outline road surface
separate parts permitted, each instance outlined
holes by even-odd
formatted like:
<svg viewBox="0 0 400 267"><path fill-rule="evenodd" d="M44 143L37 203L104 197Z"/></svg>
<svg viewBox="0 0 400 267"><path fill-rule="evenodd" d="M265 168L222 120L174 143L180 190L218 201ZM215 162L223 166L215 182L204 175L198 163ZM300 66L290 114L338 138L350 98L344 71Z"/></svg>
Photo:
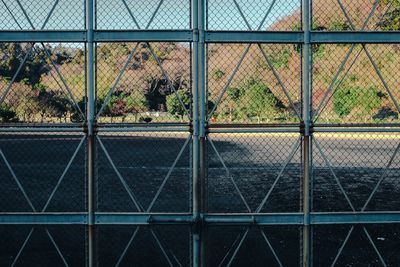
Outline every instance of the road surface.
<svg viewBox="0 0 400 267"><path fill-rule="evenodd" d="M183 134L159 133L142 133L134 135L101 135L97 145L97 210L101 212L135 212L137 204L144 210L156 212L190 212L191 176L191 152L189 135ZM264 212L297 212L301 210L302 197L300 189L302 185L301 147L298 142L298 136L290 134L211 134L208 146L208 203L210 212L243 212L260 210ZM86 173L86 146L82 135L36 135L0 135L0 168L2 191L0 199L0 210L4 212L27 212L31 211L64 212L85 211ZM376 138L364 135L317 135L313 150L313 211L351 211L351 207L340 188L345 192L354 208L359 211L364 207L378 181L382 182L364 210L389 211L398 210L399 202L400 155L394 155L400 139L392 135ZM81 226L50 226L46 228L36 226L16 265L21 266L29 261L32 266L57 266L64 263L48 236L48 231L61 251L65 261L71 266L82 266L84 261L85 228ZM283 266L296 266L300 260L300 229L296 226L263 227L263 235L258 228L250 229L233 263L234 266L261 266L266 263L270 266L279 265L264 238L265 234ZM127 226L103 226L98 229L99 266L114 266L137 228ZM330 266L351 226L319 226L314 228L314 266ZM136 261L136 266L161 266L167 264L150 230L142 227L138 232L127 253L121 260L121 267ZM361 227L356 226L336 266L380 266L379 260ZM159 240L176 261L174 265L188 265L190 261L190 229L181 226L153 227ZM242 227L209 228L209 266L218 266L231 246L247 229ZM400 243L399 225L368 226L368 231L390 267L399 265L400 259L394 252ZM0 231L5 242L1 242L0 266L10 266L32 226L1 226ZM24 197L13 176L17 177L31 204ZM120 180L125 181L134 197L134 202ZM260 206L268 193L268 199ZM222 265L226 265L229 259L225 259ZM164 180L166 185L159 191Z"/></svg>

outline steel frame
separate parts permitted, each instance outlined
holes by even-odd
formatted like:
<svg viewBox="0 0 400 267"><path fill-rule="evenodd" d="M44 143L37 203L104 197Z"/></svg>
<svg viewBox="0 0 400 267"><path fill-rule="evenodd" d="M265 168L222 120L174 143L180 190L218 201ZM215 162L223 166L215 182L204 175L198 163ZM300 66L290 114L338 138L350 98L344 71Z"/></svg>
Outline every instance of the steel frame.
<svg viewBox="0 0 400 267"><path fill-rule="evenodd" d="M206 0L192 0L192 29L184 30L148 30L151 20L145 29L140 29L131 11L129 13L139 30L103 30L95 29L95 0L86 0L86 30L43 30L58 2L57 0L40 29L35 29L28 15L24 12L26 18L32 26L32 30L0 31L0 42L21 42L34 43L53 42L77 42L86 44L87 54L87 83L88 101L85 125L70 127L48 127L0 126L0 133L73 133L80 134L85 133L44 207L39 210L33 206L3 152L0 149L0 160L4 161L22 193L32 209L30 213L0 213L0 225L19 224L32 225L32 229L26 238L13 264L17 262L18 258L37 225L77 224L88 226L88 266L95 266L95 231L97 225L192 225L192 244L193 266L206 266L206 235L208 226L239 225L247 226L282 225L295 225L302 226L302 266L312 266L312 225L345 224L352 225L332 264L335 265L352 233L355 225L361 225L367 238L377 254L382 266L386 264L364 225L400 223L400 212L365 212L366 207L385 177L385 171L362 209L356 210L336 176L329 160L313 134L318 133L362 132L399 133L400 127L393 125L379 125L350 127L318 124L318 118L326 104L335 92L335 87L341 73L349 73L344 68L356 44L362 44L361 52L365 52L374 67L384 86L400 112L400 108L367 48L368 44L400 44L400 32L369 32L363 31L375 10L378 0L361 29L356 29L344 8L342 10L352 28L352 32L317 32L311 30L311 0L302 0L303 30L295 32L273 32L261 31L262 22L257 31L251 28L237 2L233 0L248 27L248 31L210 31L205 28L206 12ZM107 42L146 42L154 59L158 59L152 50L150 42L187 42L192 44L193 84L193 111L186 110L192 125L130 126L109 127L95 124L104 106L96 114L94 109L95 87L95 53L96 43ZM290 43L302 45L303 67L302 71L303 107L299 125L278 125L278 127L241 125L233 126L225 125L208 125L208 120L213 111L206 115L207 92L207 43L247 43L248 45L228 83L221 91L220 100L234 77L236 72L247 53L251 44L258 44L266 62L270 64L268 56L259 44L264 43ZM298 140L286 162L290 162L294 152L302 147L303 181L303 211L298 213L259 213L274 186L270 190L256 211L250 209L208 133L298 133ZM186 141L162 183L149 207L144 208L136 199L133 190L127 186L123 176L119 173L101 140L101 133L117 133L120 132L176 132L189 134ZM88 151L88 208L86 213L49 213L46 209L77 153L86 141ZM192 213L152 213L151 209L183 151L190 144L193 150L193 194ZM208 148L214 150L240 197L249 211L245 214L218 214L208 213L205 203L206 193L206 166L205 157ZM128 193L138 212L126 213L106 213L96 212L95 171L95 146L104 151L118 178ZM311 92L312 44L328 44L344 43L353 45L334 78L315 114L311 114ZM312 148L319 152L353 212L312 212L311 204L312 178ZM222 263L230 265L247 235L248 227L232 248L233 254L225 256ZM108 97L112 94L135 52L135 48L109 92ZM68 265L47 227L46 233L66 266ZM151 232L170 265L174 265L157 237L157 233ZM272 252L278 264L283 266L262 229L261 234ZM134 240L138 229L132 235L116 266L118 266L127 249ZM60 72L56 71L63 84L61 86L69 93L70 91ZM386 166L387 170L400 149L400 143ZM160 61L156 61L166 79L170 81ZM278 74L274 72L276 78L285 93L285 87ZM284 164L280 174L276 178L275 185L288 164ZM274 0L264 19L268 16L275 2ZM1 97L0 104L4 99L9 89ZM79 108L72 96L72 102ZM23 6L17 1L23 11ZM341 1L337 0L341 7ZM273 72L273 66L269 64Z"/></svg>
<svg viewBox="0 0 400 267"><path fill-rule="evenodd" d="M114 31L110 30L93 30L93 40L98 43L105 42L158 42L162 41L175 42L194 42L196 37L194 35L193 30L118 30ZM279 32L257 31L227 31L205 30L205 43L288 43L303 44L305 39L304 32ZM341 32L326 32L310 31L309 35L311 44L319 44L323 43L330 44L351 44L355 43L366 44L383 44L400 43L400 32L367 32L363 31ZM81 42L87 42L87 31L83 30L37 30L33 31L21 30L8 30L6 31L0 31L0 38L1 42Z"/></svg>
<svg viewBox="0 0 400 267"><path fill-rule="evenodd" d="M118 213L109 213L95 212L95 218L94 225L188 225L192 225L196 222L191 213L126 213L122 212ZM207 225L256 225L260 226L271 225L298 225L300 226L305 224L303 213L270 213L266 214L254 213L246 214L205 214L202 216ZM309 225L339 225L346 224L350 225L381 224L394 224L399 223L400 217L400 212L310 212L309 217ZM21 225L55 225L70 224L87 225L89 221L88 213L84 212L72 213L57 213L53 212L33 213L23 213L2 213L0 217L0 225L20 224Z"/></svg>

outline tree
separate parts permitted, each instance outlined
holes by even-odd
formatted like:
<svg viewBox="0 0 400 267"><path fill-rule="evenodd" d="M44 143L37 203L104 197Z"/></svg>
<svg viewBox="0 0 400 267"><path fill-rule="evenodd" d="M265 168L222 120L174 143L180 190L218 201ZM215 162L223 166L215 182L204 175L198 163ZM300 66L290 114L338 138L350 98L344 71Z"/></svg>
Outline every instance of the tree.
<svg viewBox="0 0 400 267"><path fill-rule="evenodd" d="M24 64L16 77L15 82L23 82L28 84L32 86L40 82L42 74L48 73L49 71L46 60L46 54L44 50L39 47L35 47L29 54L30 48L31 47L27 45L23 46L19 43L12 43L8 44L1 44L0 47L4 54L3 58L0 62L0 76L5 78L7 80L11 80L18 70L23 59L23 58L27 57L25 64Z"/></svg>
<svg viewBox="0 0 400 267"><path fill-rule="evenodd" d="M240 107L240 103L245 94L245 88L243 87L240 87L236 88L228 88L227 92L228 98L227 105L229 117L229 121L231 122L235 120L240 119L244 115L243 110L244 109Z"/></svg>
<svg viewBox="0 0 400 267"><path fill-rule="evenodd" d="M120 59L129 54L129 49L127 45L128 44L120 43L113 43L111 44L103 44L99 45L98 50L98 58L114 68L117 69L117 63L118 63Z"/></svg>
<svg viewBox="0 0 400 267"><path fill-rule="evenodd" d="M72 63L80 65L83 65L85 61L85 54L83 50L78 48L77 50L76 48L75 54L74 54L72 59Z"/></svg>
<svg viewBox="0 0 400 267"><path fill-rule="evenodd" d="M135 122L137 122L137 115L141 112L145 111L147 108L147 101L143 93L137 91L130 94L122 91L116 91L112 95L108 104L103 114L107 116L116 117L122 117L122 121L124 121L126 117L130 114L135 114Z"/></svg>
<svg viewBox="0 0 400 267"><path fill-rule="evenodd" d="M270 119L278 115L285 107L284 105L273 93L265 84L258 80L251 79L247 82L246 95L245 93L246 102L246 109L248 116L253 117L257 117L258 123L261 123L262 118L266 118Z"/></svg>
<svg viewBox="0 0 400 267"><path fill-rule="evenodd" d="M57 94L53 95L53 96L50 100L49 104L50 108L50 115L53 117L57 117L61 123L62 118L64 118L64 122L66 122L67 116L68 113L71 112L72 108L71 101L67 98L61 94Z"/></svg>
<svg viewBox="0 0 400 267"><path fill-rule="evenodd" d="M26 94L21 96L18 100L18 102L13 105L19 117L26 121L33 122L39 113L41 117L41 122L43 122L45 116L49 114L50 110L50 100L54 92L47 92L45 86L41 84L36 84L30 92Z"/></svg>
<svg viewBox="0 0 400 267"><path fill-rule="evenodd" d="M183 121L186 114L186 110L189 110L191 101L189 93L187 90L178 90L177 92L167 96L167 109L169 113L177 118L180 118L182 122Z"/></svg>
<svg viewBox="0 0 400 267"><path fill-rule="evenodd" d="M2 59L0 62L0 76L5 78L9 80L12 78L17 71L19 67L22 54L22 48L20 44L18 43L7 44L5 43L0 43L0 46L2 54ZM21 80L23 76L21 71L20 73L16 78L17 82Z"/></svg>
<svg viewBox="0 0 400 267"><path fill-rule="evenodd" d="M138 92L137 91L129 95L125 98L126 105L125 109L126 113L131 113L135 115L135 122L137 122L138 118L137 119L139 112L144 112L147 108L148 107L147 100L142 92Z"/></svg>
<svg viewBox="0 0 400 267"><path fill-rule="evenodd" d="M21 118L25 122L32 122L35 120L36 114L38 114L40 110L40 107L36 96L29 95L24 97L16 108L16 111L19 118Z"/></svg>
<svg viewBox="0 0 400 267"><path fill-rule="evenodd" d="M84 117L85 116L81 114L76 106L78 106L81 111L85 114L87 102L87 98L86 96L82 98L76 105L72 103L71 106L71 116L70 118L71 122L76 123L83 123L85 119ZM104 101L103 99L96 99L95 102L95 112L98 112L102 106ZM104 114L105 110L103 113Z"/></svg>

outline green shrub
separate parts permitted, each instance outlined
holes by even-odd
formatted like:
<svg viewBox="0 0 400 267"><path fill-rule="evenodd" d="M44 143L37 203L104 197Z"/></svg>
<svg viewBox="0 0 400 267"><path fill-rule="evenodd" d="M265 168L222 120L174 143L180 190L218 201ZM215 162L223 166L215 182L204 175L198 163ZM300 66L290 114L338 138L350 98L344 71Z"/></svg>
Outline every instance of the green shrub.
<svg viewBox="0 0 400 267"><path fill-rule="evenodd" d="M351 26L345 22L341 21L334 20L330 25L329 28L330 31L346 31L351 30Z"/></svg>
<svg viewBox="0 0 400 267"><path fill-rule="evenodd" d="M225 72L220 69L219 69L215 71L213 77L217 80L221 79L225 74Z"/></svg>
<svg viewBox="0 0 400 267"><path fill-rule="evenodd" d="M350 87L344 86L338 88L334 94L333 99L333 109L340 117L344 117L348 115L355 109L357 109L364 114L371 114L372 111L380 107L382 103L382 99L383 95L376 87L372 86L368 88L356 87Z"/></svg>
<svg viewBox="0 0 400 267"><path fill-rule="evenodd" d="M383 17L377 24L377 26L386 31L399 31L400 29L400 0L381 0L380 6L381 5L385 6L389 6L392 8L387 12L385 13ZM387 7L382 7L385 8Z"/></svg>
<svg viewBox="0 0 400 267"><path fill-rule="evenodd" d="M246 88L245 99L246 107L245 105L247 115L250 117L256 117L259 123L265 117L267 120L274 119L285 107L281 100L276 97L267 85L266 85L261 81L250 78L245 84Z"/></svg>
<svg viewBox="0 0 400 267"><path fill-rule="evenodd" d="M272 65L276 68L286 68L289 66L289 62L292 55L292 51L288 48L283 48L285 49L280 49L280 50L272 54L271 57Z"/></svg>
<svg viewBox="0 0 400 267"><path fill-rule="evenodd" d="M186 114L186 110L189 110L191 100L189 94L186 90L178 90L177 93L174 92L166 97L167 111L172 115L177 118L180 118L182 122Z"/></svg>
<svg viewBox="0 0 400 267"><path fill-rule="evenodd" d="M137 115L141 112L145 111L147 108L147 102L145 97L143 93L137 92L127 93L120 91L115 91L112 95L105 109L103 114L106 116L117 117L122 117L123 122L129 114L135 114L135 123L137 120Z"/></svg>

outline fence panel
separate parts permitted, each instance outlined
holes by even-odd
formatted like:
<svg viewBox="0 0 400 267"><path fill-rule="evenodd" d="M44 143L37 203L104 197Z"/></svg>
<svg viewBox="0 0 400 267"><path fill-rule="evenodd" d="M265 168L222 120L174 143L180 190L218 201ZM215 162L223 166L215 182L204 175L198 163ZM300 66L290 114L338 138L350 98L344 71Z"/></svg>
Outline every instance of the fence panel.
<svg viewBox="0 0 400 267"><path fill-rule="evenodd" d="M399 266L400 260L397 254L400 217L398 194L400 135L399 125L400 95L397 74L400 59L399 6L398 0L312 0L222 0L153 0L149 1L129 0L112 1L98 0L1 0L0 7L0 233L4 240L0 245L0 266L237 266Z"/></svg>

